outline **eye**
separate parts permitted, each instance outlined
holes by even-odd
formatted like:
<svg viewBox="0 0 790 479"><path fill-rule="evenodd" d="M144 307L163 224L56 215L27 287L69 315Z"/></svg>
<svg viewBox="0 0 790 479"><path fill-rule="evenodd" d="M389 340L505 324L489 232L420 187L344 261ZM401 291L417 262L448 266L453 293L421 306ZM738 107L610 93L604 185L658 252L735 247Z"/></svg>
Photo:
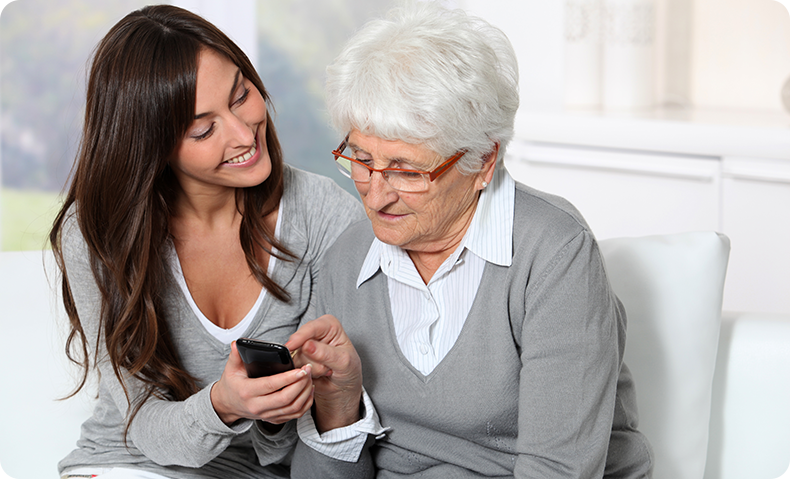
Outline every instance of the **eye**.
<svg viewBox="0 0 790 479"><path fill-rule="evenodd" d="M416 171L418 173L413 173L420 177L423 168L418 168L407 162L403 160L397 160L390 164L389 168L396 170L411 170L411 172L401 172L405 175L412 172Z"/></svg>
<svg viewBox="0 0 790 479"><path fill-rule="evenodd" d="M373 159L369 155L369 154L363 151L352 148L350 148L351 152L351 157L357 161L363 164L370 166L372 165Z"/></svg>
<svg viewBox="0 0 790 479"><path fill-rule="evenodd" d="M201 133L196 133L190 136L194 139L198 141L203 140L209 137L213 133L215 124L213 122L209 127L208 129Z"/></svg>
<svg viewBox="0 0 790 479"><path fill-rule="evenodd" d="M393 170L389 170L390 175L394 174L401 177L401 178L409 180L418 179L424 175L418 172L410 171Z"/></svg>
<svg viewBox="0 0 790 479"><path fill-rule="evenodd" d="M248 97L250 92L250 88L245 87L243 91L239 97L232 103L232 106L238 106L242 104L246 101Z"/></svg>

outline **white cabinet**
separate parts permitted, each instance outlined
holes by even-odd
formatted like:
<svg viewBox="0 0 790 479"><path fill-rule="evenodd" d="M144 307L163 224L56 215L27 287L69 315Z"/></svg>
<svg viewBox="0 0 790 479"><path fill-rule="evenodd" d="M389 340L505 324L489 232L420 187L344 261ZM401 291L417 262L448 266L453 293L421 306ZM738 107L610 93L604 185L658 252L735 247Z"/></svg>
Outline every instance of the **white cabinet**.
<svg viewBox="0 0 790 479"><path fill-rule="evenodd" d="M715 158L622 151L610 149L570 147L526 142L515 142L509 147L505 165L516 180L538 189L565 197L578 208L598 238L673 233L678 231L719 230L720 202L720 162Z"/></svg>
<svg viewBox="0 0 790 479"><path fill-rule="evenodd" d="M673 233L687 231L710 230L724 232L731 240L731 251L723 306L725 310L790 314L790 160L642 152L618 148L562 145L515 139L507 151L506 166L516 180L538 189L565 197L579 209L598 238Z"/></svg>
<svg viewBox="0 0 790 479"><path fill-rule="evenodd" d="M732 246L725 289L725 309L740 311L754 311L774 313L790 313L790 161L736 157L724 157L722 165L723 178L722 205L723 214L721 231L730 237Z"/></svg>

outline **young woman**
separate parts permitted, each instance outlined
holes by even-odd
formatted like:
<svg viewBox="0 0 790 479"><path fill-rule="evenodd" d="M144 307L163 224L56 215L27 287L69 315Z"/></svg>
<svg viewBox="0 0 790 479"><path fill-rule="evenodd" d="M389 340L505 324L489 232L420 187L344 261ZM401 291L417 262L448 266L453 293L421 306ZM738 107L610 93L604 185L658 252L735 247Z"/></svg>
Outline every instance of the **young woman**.
<svg viewBox="0 0 790 479"><path fill-rule="evenodd" d="M285 166L269 110L269 96L247 57L231 40L203 18L166 4L134 11L112 28L96 49L89 77L83 137L68 195L49 236L62 273L63 296L71 328L65 351L84 370L80 390L92 369L98 372L98 400L93 416L84 423L77 448L58 464L62 477L223 477L287 477L290 454L296 439L294 421L310 408L313 398L310 366L264 378L248 379L234 341L241 336L283 342L294 332L311 299L317 261L349 223L364 216L360 203L329 180Z"/></svg>

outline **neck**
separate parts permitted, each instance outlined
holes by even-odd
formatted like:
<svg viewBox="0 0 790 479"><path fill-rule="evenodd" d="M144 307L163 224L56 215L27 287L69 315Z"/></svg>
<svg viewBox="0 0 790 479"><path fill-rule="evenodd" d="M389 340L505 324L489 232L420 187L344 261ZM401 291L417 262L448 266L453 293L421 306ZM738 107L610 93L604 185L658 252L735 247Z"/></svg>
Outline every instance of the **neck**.
<svg viewBox="0 0 790 479"><path fill-rule="evenodd" d="M439 252L423 252L407 251L408 254L425 284L427 284L438 269L449 256L454 252L458 245L456 245L451 249Z"/></svg>
<svg viewBox="0 0 790 479"><path fill-rule="evenodd" d="M191 194L187 194L182 191L176 199L172 221L178 224L200 225L204 228L212 229L217 228L224 228L237 223L240 219L241 215L238 210L236 201L237 189L229 188L219 192Z"/></svg>

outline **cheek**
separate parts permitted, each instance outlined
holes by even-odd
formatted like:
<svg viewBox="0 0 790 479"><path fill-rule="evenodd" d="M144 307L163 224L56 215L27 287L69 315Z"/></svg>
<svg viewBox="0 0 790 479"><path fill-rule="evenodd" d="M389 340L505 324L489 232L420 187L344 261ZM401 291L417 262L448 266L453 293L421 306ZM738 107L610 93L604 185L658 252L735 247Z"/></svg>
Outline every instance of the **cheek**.
<svg viewBox="0 0 790 479"><path fill-rule="evenodd" d="M266 120L266 104L262 97L260 93L255 90L256 94L248 100L250 116L252 121L260 123Z"/></svg>
<svg viewBox="0 0 790 479"><path fill-rule="evenodd" d="M188 169L199 165L202 155L202 149L196 145L182 145L178 149L170 162L171 168Z"/></svg>
<svg viewBox="0 0 790 479"><path fill-rule="evenodd" d="M425 232L434 229L439 223L442 216L442 212L445 208L441 199L436 197L428 198L422 197L410 198L403 196L400 200L411 213L410 217L413 223L408 226L416 231Z"/></svg>
<svg viewBox="0 0 790 479"><path fill-rule="evenodd" d="M468 185L463 184L451 189L433 200L430 205L426 205L426 219L430 219L430 224L437 228L440 225L450 225L455 223L459 218L465 214L476 200L476 193L468 188Z"/></svg>
<svg viewBox="0 0 790 479"><path fill-rule="evenodd" d="M181 146L174 152L171 158L168 163L172 169L177 170L181 169L183 163L182 159L186 157L188 153L187 152L185 147Z"/></svg>
<svg viewBox="0 0 790 479"><path fill-rule="evenodd" d="M419 224L424 228L433 229L438 227L451 217L456 205L452 202L444 201L444 198L437 198L432 201L423 205L422 212L419 218Z"/></svg>

